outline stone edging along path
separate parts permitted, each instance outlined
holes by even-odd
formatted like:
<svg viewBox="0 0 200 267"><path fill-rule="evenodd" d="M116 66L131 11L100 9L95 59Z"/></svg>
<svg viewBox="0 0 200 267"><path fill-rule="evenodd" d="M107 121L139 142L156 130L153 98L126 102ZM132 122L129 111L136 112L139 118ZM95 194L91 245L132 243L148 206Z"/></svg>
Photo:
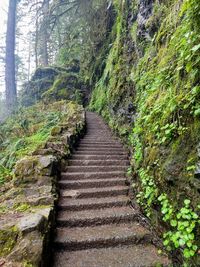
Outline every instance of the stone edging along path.
<svg viewBox="0 0 200 267"><path fill-rule="evenodd" d="M50 266L49 260L50 260L49 254L50 230L54 227L55 217L55 204L58 198L57 187L62 165L65 165L74 146L83 134L85 130L85 111L80 109L70 117L66 124L60 124L53 129L51 137L43 147L33 152L31 156L27 156L16 163L15 171L15 179L13 182L13 188L12 197L15 197L14 201L18 201L26 205L30 205L31 209L20 213L15 213L3 216L0 221L0 267L11 267L42 266L46 267Z"/></svg>
<svg viewBox="0 0 200 267"><path fill-rule="evenodd" d="M140 267L163 266L171 266L171 262L166 255L159 255L154 234L143 225L144 218L138 209L132 206L128 196L129 188L126 177L126 171L129 164L127 154L119 140L112 136L111 132L100 117L93 113L87 112L87 131L85 136L81 140L68 165L62 173L59 183L60 193L60 198L58 204L58 210L56 221L57 226L55 230L53 248L54 255L52 267Z"/></svg>

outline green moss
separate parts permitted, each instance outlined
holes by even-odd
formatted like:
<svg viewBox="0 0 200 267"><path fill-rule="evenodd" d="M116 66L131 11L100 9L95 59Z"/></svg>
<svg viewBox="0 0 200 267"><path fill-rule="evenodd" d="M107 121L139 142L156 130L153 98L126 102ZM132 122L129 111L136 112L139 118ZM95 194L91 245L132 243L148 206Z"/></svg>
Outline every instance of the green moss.
<svg viewBox="0 0 200 267"><path fill-rule="evenodd" d="M23 267L37 267L35 266L31 263L27 261L26 260L23 264Z"/></svg>
<svg viewBox="0 0 200 267"><path fill-rule="evenodd" d="M31 206L29 204L25 203L18 203L20 204L15 204L14 207L15 210L20 212L24 212L30 210Z"/></svg>
<svg viewBox="0 0 200 267"><path fill-rule="evenodd" d="M200 101L200 85L199 81L200 69L200 47L199 43L200 37L200 22L199 15L200 5L198 0L181 1L176 0L168 1L154 1L152 13L146 23L145 28L149 30L152 41L137 40L138 21L134 20L130 23L127 19L127 14L137 14L137 5L135 0L131 8L127 7L125 2L114 1L118 15L114 29L115 38L106 61L106 65L103 73L96 85L92 95L90 107L102 114L111 127L121 135L125 137L127 143L131 144L133 152L133 157L132 161L134 172L138 174L138 182L141 193L140 199L145 208L154 204L157 194L152 193L154 199L150 203L144 197L149 188L149 182L152 182L160 193L166 193L170 201L174 203L175 209L182 206L184 197L191 197L192 203L195 209L200 195L191 183L195 184L194 171L198 159L196 148L200 140L199 134L200 128ZM126 104L133 102L137 109L134 119L133 131L119 111L121 107L125 110ZM130 37L134 43L134 49L131 50ZM141 176L140 170L146 170ZM130 45L130 51L126 47ZM129 140L126 139L129 132Z"/></svg>
<svg viewBox="0 0 200 267"><path fill-rule="evenodd" d="M2 257L7 255L11 252L15 245L17 241L18 234L19 234L16 227L10 227L12 228L2 229L0 231L0 256Z"/></svg>

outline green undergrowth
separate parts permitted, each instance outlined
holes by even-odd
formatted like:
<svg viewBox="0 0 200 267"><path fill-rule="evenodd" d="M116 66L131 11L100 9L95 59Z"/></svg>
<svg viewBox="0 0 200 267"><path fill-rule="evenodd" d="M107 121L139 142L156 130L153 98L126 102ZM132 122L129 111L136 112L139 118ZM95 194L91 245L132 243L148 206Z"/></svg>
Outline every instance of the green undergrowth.
<svg viewBox="0 0 200 267"><path fill-rule="evenodd" d="M180 1L175 1L169 8L166 16L162 21L161 25L152 42L146 49L144 55L133 69L131 76L137 88L137 97L135 101L138 107L138 113L131 140L134 152L134 163L140 184L140 190L138 196L140 202L149 217L152 209L156 205L160 205L161 217L167 224L170 229L164 235L164 244L168 250L182 249L186 264L192 264L189 259L197 255L199 242L198 237L199 216L198 203L198 194L195 188L192 189L192 184L194 180L194 175L195 163L197 160L196 148L199 141L199 131L200 127L199 118L199 102L200 98L199 69L199 44L200 36L198 20L196 16L200 9L199 1L183 1L182 6ZM192 205L190 202L187 198L192 199Z"/></svg>
<svg viewBox="0 0 200 267"><path fill-rule="evenodd" d="M137 4L134 0L132 7L127 7L125 3L114 2L119 13L113 30L115 34L102 77L97 82L90 101L90 109L99 112L114 130L128 143L133 154L132 167L134 174L137 178L137 199L147 216L154 221L154 209L158 210L160 222L162 220L167 231L164 235L164 244L168 250L173 251L179 250L182 254L186 266L198 266L199 262L198 255L198 248L200 244L199 235L199 193L200 185L198 179L194 178L194 173L198 159L197 149L200 139L199 135L200 129L200 29L200 2L195 0L154 1L152 12L146 23L145 27L150 34L151 40L142 39L138 37L138 21L133 19L131 28L127 28L127 15L131 8L132 14L137 14ZM132 123L126 121L126 114L120 113L121 108L125 109L131 101L137 110L132 115ZM126 49L130 34L135 47L132 53L130 62L130 55Z"/></svg>
<svg viewBox="0 0 200 267"><path fill-rule="evenodd" d="M48 139L51 135L52 129L60 123L66 123L69 117L73 117L73 116L79 109L77 104L73 102L60 101L48 104L39 103L35 105L28 108L23 108L19 109L16 113L0 125L0 186L11 179L12 179L12 171L15 165L16 161L25 156L30 154L38 148L43 146Z"/></svg>
<svg viewBox="0 0 200 267"><path fill-rule="evenodd" d="M127 49L128 47L124 45L124 41L126 37L125 24L126 26L126 17L123 16L123 12L121 12L121 8L125 9L127 4L125 3L119 4L119 2L115 0L115 8L118 15L114 26L111 33L113 40L109 53L107 57L105 67L102 76L96 84L94 89L92 93L91 101L89 106L90 110L94 110L101 114L106 120L112 128L117 130L116 120L114 120L111 113L111 109L119 108L120 104L123 102L127 94L130 98L131 93L128 86L131 82L130 78L127 74L126 66L127 62L126 61ZM130 103L132 99L128 98L126 100ZM127 130L120 128L122 133Z"/></svg>

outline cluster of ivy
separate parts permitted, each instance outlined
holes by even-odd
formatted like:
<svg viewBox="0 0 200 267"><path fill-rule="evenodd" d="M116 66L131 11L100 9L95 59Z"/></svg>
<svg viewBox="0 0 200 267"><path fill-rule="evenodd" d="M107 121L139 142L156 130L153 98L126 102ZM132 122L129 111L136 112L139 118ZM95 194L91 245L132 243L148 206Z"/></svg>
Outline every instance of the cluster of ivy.
<svg viewBox="0 0 200 267"><path fill-rule="evenodd" d="M183 249L183 255L186 260L194 256L198 248L195 242L195 233L197 225L200 224L200 220L198 214L191 208L189 199L185 199L183 207L178 211L173 207L168 198L167 194L163 193L158 196L158 188L155 182L153 177L148 174L148 171L142 168L138 170L141 186L141 191L137 195L137 199L138 203L142 206L147 216L150 217L153 204L160 204L162 217L162 221L168 222L171 227L171 230L163 234L164 239L163 243L167 250L170 251L177 249ZM200 205L197 207L200 208Z"/></svg>
<svg viewBox="0 0 200 267"><path fill-rule="evenodd" d="M186 259L194 256L198 248L195 242L195 232L196 226L200 223L199 216L193 210L190 206L190 200L185 198L184 202L184 206L176 213L174 209L170 203L168 198L166 194L161 194L158 199L160 203L161 207L161 211L163 215L163 220L171 225L172 230L164 233L164 241L163 243L169 251L180 248L183 249L183 254Z"/></svg>
<svg viewBox="0 0 200 267"><path fill-rule="evenodd" d="M153 178L153 177L148 174L148 171L147 171L142 168L140 168L138 172L139 174L141 185L141 189L142 189L137 195L137 202L142 206L145 211L147 216L150 217L151 215L151 209L152 205L155 201L158 194L158 190Z"/></svg>

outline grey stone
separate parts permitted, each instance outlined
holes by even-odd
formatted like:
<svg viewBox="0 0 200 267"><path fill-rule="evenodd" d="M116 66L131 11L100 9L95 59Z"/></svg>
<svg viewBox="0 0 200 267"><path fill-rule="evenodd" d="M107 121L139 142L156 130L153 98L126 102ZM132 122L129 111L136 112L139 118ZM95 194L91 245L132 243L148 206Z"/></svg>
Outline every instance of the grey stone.
<svg viewBox="0 0 200 267"><path fill-rule="evenodd" d="M39 193L37 188L25 188L24 191L24 195L27 197L33 197L31 196L35 197L39 197Z"/></svg>
<svg viewBox="0 0 200 267"><path fill-rule="evenodd" d="M196 179L200 179L200 162L198 162L196 166L196 167L195 171L194 176Z"/></svg>
<svg viewBox="0 0 200 267"><path fill-rule="evenodd" d="M30 214L29 216L23 217L17 225L18 229L23 233L25 234L26 233L31 232L35 230L37 230L41 231L45 224L45 217L40 214Z"/></svg>
<svg viewBox="0 0 200 267"><path fill-rule="evenodd" d="M50 207L48 208L44 208L38 211L39 214L43 216L48 220L49 217L51 212L53 209L54 208Z"/></svg>
<svg viewBox="0 0 200 267"><path fill-rule="evenodd" d="M197 152L199 159L200 157L200 143L197 148Z"/></svg>
<svg viewBox="0 0 200 267"><path fill-rule="evenodd" d="M11 253L7 258L12 261L17 262L21 262L27 260L32 264L35 266L39 266L41 262L42 253L43 247L43 239L41 235L38 231L34 231L34 232L29 233L22 239L17 243L15 247Z"/></svg>
<svg viewBox="0 0 200 267"><path fill-rule="evenodd" d="M39 159L39 163L41 168L46 168L50 166L55 160L56 162L56 158L54 156L50 155L45 155L47 156L40 156Z"/></svg>

